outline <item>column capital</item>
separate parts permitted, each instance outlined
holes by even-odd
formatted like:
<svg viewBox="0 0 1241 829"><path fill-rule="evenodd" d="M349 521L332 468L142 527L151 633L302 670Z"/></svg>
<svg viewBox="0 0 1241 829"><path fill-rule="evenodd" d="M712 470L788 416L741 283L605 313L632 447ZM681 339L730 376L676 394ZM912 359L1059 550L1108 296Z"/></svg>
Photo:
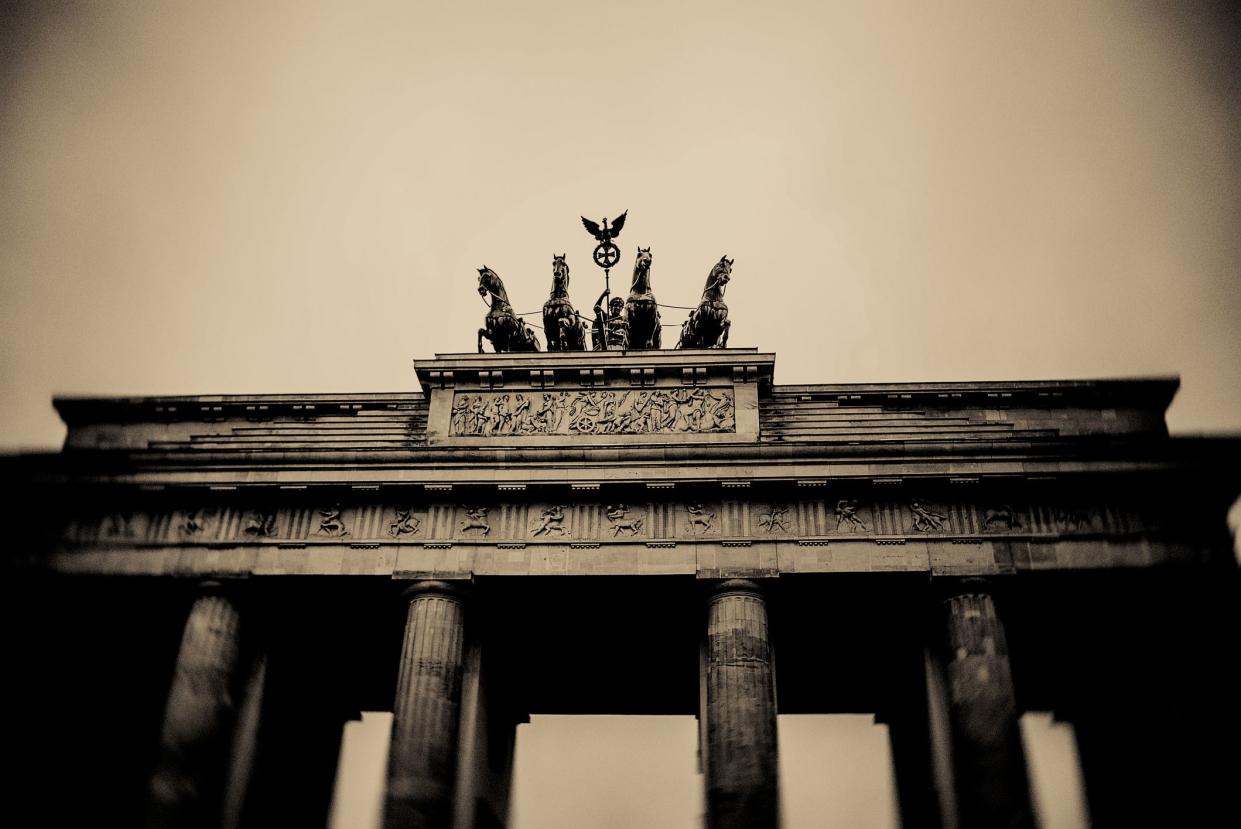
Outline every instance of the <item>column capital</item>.
<svg viewBox="0 0 1241 829"><path fill-rule="evenodd" d="M412 601L421 596L431 594L448 598L460 602L464 600L469 586L468 582L459 583L441 580L425 579L415 581L404 588L401 592L401 598L408 602Z"/></svg>
<svg viewBox="0 0 1241 829"><path fill-rule="evenodd" d="M737 578L719 581L710 585L710 597L712 601L729 595L746 594L762 597L765 592L763 587L755 581Z"/></svg>
<svg viewBox="0 0 1241 829"><path fill-rule="evenodd" d="M996 584L994 580L979 576L966 576L964 577L939 577L932 581L935 599L940 603L946 603L965 596L976 595L992 596L995 591Z"/></svg>

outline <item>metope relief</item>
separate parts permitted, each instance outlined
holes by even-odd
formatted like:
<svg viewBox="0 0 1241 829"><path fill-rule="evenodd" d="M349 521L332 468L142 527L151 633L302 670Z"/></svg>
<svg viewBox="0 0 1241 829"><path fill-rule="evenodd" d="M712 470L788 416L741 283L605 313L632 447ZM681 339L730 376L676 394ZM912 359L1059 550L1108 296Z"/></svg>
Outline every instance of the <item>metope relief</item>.
<svg viewBox="0 0 1241 829"><path fill-rule="evenodd" d="M613 504L606 507L605 514L610 523L613 538L618 537L623 533L631 537L639 535L643 528L643 518L639 516L631 516L629 507L624 504Z"/></svg>
<svg viewBox="0 0 1241 829"><path fill-rule="evenodd" d="M256 510L246 512L242 531L244 535L259 538L269 538L276 536L277 524L277 516L274 511Z"/></svg>
<svg viewBox="0 0 1241 829"><path fill-rule="evenodd" d="M532 536L536 537L554 534L561 537L565 536L567 532L564 523L566 516L564 506L554 505L543 510L539 521L532 529Z"/></svg>
<svg viewBox="0 0 1241 829"><path fill-rule="evenodd" d="M700 503L685 504L687 534L692 536L706 533L714 529L713 522L716 517L716 513Z"/></svg>
<svg viewBox="0 0 1241 829"><path fill-rule="evenodd" d="M455 396L450 419L451 434L455 436L488 437L504 436L729 433L736 431L734 399L732 389L690 388L473 394L460 393Z"/></svg>
<svg viewBox="0 0 1241 829"><path fill-rule="evenodd" d="M840 532L844 531L849 532L861 531L865 532L867 527L857 513L858 509L858 499L838 499L835 508L835 531Z"/></svg>
<svg viewBox="0 0 1241 829"><path fill-rule="evenodd" d="M760 513L758 525L768 533L774 533L781 532L786 533L790 530L788 514L790 510L790 506L786 504L772 504L768 511Z"/></svg>
<svg viewBox="0 0 1241 829"><path fill-rule="evenodd" d="M935 510L923 502L914 499L910 504L909 510L913 515L913 531L926 533L943 531L946 515Z"/></svg>
<svg viewBox="0 0 1241 829"><path fill-rule="evenodd" d="M206 534L212 516L204 510L199 508L182 512L182 520L176 526L181 538L196 538Z"/></svg>
<svg viewBox="0 0 1241 829"><path fill-rule="evenodd" d="M342 510L339 503L328 508L318 510L319 522L315 534L333 537L342 537L350 534L342 515Z"/></svg>
<svg viewBox="0 0 1241 829"><path fill-rule="evenodd" d="M480 506L473 507L462 506L464 517L460 523L460 532L479 531L485 536L489 534L491 529L488 518L488 508Z"/></svg>
<svg viewBox="0 0 1241 829"><path fill-rule="evenodd" d="M413 535L419 532L421 524L421 519L411 515L412 509L408 508L396 507L394 511L395 517L387 525L387 534L396 539L406 535Z"/></svg>
<svg viewBox="0 0 1241 829"><path fill-rule="evenodd" d="M1006 504L986 509L984 514L983 531L991 531L997 529L1010 530L1019 529L1022 525L1017 513L1011 505Z"/></svg>

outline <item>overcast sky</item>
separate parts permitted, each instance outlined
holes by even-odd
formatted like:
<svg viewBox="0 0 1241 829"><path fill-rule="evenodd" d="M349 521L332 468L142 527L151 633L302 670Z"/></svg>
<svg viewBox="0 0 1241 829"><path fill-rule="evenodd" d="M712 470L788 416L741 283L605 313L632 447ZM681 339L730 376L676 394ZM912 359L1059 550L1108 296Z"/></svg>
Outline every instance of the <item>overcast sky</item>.
<svg viewBox="0 0 1241 829"><path fill-rule="evenodd" d="M588 311L602 285L578 214L599 218L630 210L618 280L627 286L635 245L653 247L653 287L660 302L687 306L699 297L708 269L724 253L737 260L728 293L735 343L777 352L777 383L1075 377L1179 373L1184 383L1170 416L1177 431L1241 429L1241 189L1236 32L1210 11L1132 3L647 3L316 3L285 2L30 4L5 23L0 129L0 446L58 446L63 433L48 401L53 393L147 394L415 389L411 358L473 348L484 309L476 293L476 268L486 263L502 275L520 312L540 307L550 289L552 253L568 253L575 304Z"/></svg>
<svg viewBox="0 0 1241 829"><path fill-rule="evenodd" d="M663 304L696 302L710 266L724 254L736 259L728 294L733 344L777 352L777 383L1062 378L1180 373L1184 384L1169 416L1177 432L1241 430L1241 145L1236 14L1187 3L761 3L711 2L216 2L25 4L5 13L0 36L0 448L57 447L64 433L49 404L52 394L141 394L414 390L411 358L472 349L485 310L476 293L476 269L486 263L503 277L518 311L536 310L549 293L552 253L568 253L575 304L587 311L602 287L578 214L599 218L630 210L616 282L626 286L636 245L653 247L653 290Z"/></svg>

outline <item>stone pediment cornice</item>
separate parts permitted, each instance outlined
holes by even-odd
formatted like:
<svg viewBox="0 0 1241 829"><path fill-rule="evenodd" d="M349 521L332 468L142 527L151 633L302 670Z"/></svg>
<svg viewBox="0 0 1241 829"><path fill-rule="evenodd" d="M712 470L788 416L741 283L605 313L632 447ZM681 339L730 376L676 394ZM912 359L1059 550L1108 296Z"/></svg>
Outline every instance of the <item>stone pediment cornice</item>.
<svg viewBox="0 0 1241 829"><path fill-rule="evenodd" d="M1241 455L1241 442L1234 438L1154 438L1144 441L1093 438L1028 443L952 442L914 446L900 444L872 446L793 444L631 447L619 458L614 448L489 448L427 447L415 452L310 452L295 456L274 452L241 457L236 453L154 454L150 453L76 452L29 459L19 476L32 482L89 485L124 485L155 488L372 487L480 488L493 490L514 486L540 488L607 486L612 484L662 486L710 484L776 485L818 481L930 479L967 480L1033 477L1235 470Z"/></svg>

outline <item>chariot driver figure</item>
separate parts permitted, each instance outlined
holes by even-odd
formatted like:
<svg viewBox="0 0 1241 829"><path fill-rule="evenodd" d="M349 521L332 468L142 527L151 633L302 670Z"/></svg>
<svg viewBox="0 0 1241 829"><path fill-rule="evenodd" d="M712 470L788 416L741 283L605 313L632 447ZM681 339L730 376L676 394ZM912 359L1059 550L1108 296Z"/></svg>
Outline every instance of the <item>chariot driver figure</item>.
<svg viewBox="0 0 1241 829"><path fill-rule="evenodd" d="M599 351L603 350L626 349L628 344L628 325L623 313L624 301L619 297L613 297L608 304L607 311L604 310L603 302L610 292L605 289L596 302L593 309L595 317L592 329L593 350Z"/></svg>

